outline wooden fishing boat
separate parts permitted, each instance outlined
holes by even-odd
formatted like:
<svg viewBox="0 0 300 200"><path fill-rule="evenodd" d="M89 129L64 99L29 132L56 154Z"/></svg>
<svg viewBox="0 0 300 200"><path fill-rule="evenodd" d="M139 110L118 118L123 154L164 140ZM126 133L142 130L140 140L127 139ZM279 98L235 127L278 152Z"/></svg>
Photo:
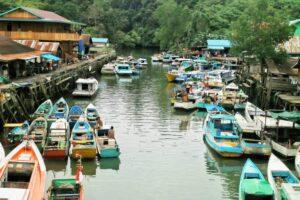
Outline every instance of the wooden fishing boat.
<svg viewBox="0 0 300 200"><path fill-rule="evenodd" d="M187 111L196 110L197 108L197 104L199 103L190 101L186 102L183 102L175 101L173 107L173 108L177 110L182 110Z"/></svg>
<svg viewBox="0 0 300 200"><path fill-rule="evenodd" d="M105 64L101 70L101 74L106 75L114 75L116 74L115 69L115 64L111 63L107 63L109 64Z"/></svg>
<svg viewBox="0 0 300 200"><path fill-rule="evenodd" d="M250 123L256 122L254 120L254 116L263 116L267 113L261 109L250 102L248 102L250 101L246 102L244 113L245 119Z"/></svg>
<svg viewBox="0 0 300 200"><path fill-rule="evenodd" d="M120 153L120 150L118 145L115 139L111 138L108 138L108 132L111 126L105 125L99 130L95 129L96 140L98 153L101 158L114 158L119 157Z"/></svg>
<svg viewBox="0 0 300 200"><path fill-rule="evenodd" d="M300 183L299 181L294 175L286 166L286 165L273 154L272 154L269 159L267 172L268 176L268 180L274 192L275 196L275 200L298 200L300 197Z"/></svg>
<svg viewBox="0 0 300 200"><path fill-rule="evenodd" d="M254 117L255 121L259 122L261 123L261 127L264 127L267 133L266 136L267 139L271 144L272 149L277 152L283 156L288 157L295 157L296 155L297 149L299 148L300 144L300 138L299 131L300 133L300 128L299 124L296 124L290 121L284 120L275 119L271 117L255 116Z"/></svg>
<svg viewBox="0 0 300 200"><path fill-rule="evenodd" d="M7 138L6 138L9 143L14 144L18 144L23 141L24 136L28 133L29 129L29 125L28 121L26 121L20 126L18 126L14 128L7 134Z"/></svg>
<svg viewBox="0 0 300 200"><path fill-rule="evenodd" d="M85 110L84 114L86 119L90 124L93 128L96 124L96 119L100 116L96 108L93 104L90 103Z"/></svg>
<svg viewBox="0 0 300 200"><path fill-rule="evenodd" d="M179 75L178 70L173 70L168 72L167 72L166 76L168 81L170 82L174 82L175 80Z"/></svg>
<svg viewBox="0 0 300 200"><path fill-rule="evenodd" d="M58 120L51 124L50 131L47 138L46 139L43 152L43 156L49 158L64 158L68 156L69 146L70 131L69 124L65 119L58 119Z"/></svg>
<svg viewBox="0 0 300 200"><path fill-rule="evenodd" d="M300 146L297 151L297 153L295 159L295 169L297 173L298 177L300 177Z"/></svg>
<svg viewBox="0 0 300 200"><path fill-rule="evenodd" d="M240 179L239 190L239 199L242 200L254 199L267 200L273 200L274 194L274 193L270 185L261 172L257 167L251 160L252 159L247 159L247 160L243 168Z"/></svg>
<svg viewBox="0 0 300 200"><path fill-rule="evenodd" d="M1 143L0 144L0 163L5 157L5 151Z"/></svg>
<svg viewBox="0 0 300 200"><path fill-rule="evenodd" d="M73 91L72 95L76 97L91 97L95 95L98 90L98 81L94 78L89 78L85 79L81 78L76 81L77 88Z"/></svg>
<svg viewBox="0 0 300 200"><path fill-rule="evenodd" d="M262 137L260 138L257 133L262 131L261 127L256 125L253 121L253 123L246 122L248 121L239 113L236 113L235 116L238 126L238 130L240 135L241 141L241 146L243 150L244 154L251 155L271 156L271 147L267 141Z"/></svg>
<svg viewBox="0 0 300 200"><path fill-rule="evenodd" d="M86 122L82 116L76 123L72 131L72 133L70 141L71 145L70 146L70 153L71 157L76 159L80 158L85 159L91 159L95 158L97 153L97 149L94 134L92 129L90 125L87 121Z"/></svg>
<svg viewBox="0 0 300 200"><path fill-rule="evenodd" d="M132 74L133 73L131 68L129 64L117 64L115 68L116 74L120 76L131 76Z"/></svg>
<svg viewBox="0 0 300 200"><path fill-rule="evenodd" d="M228 84L230 85L225 86L225 88L223 91L222 101L221 103L224 108L232 110L232 109L239 110L244 110L246 106L246 101L248 97L242 90L239 90L239 88L236 84L232 83Z"/></svg>
<svg viewBox="0 0 300 200"><path fill-rule="evenodd" d="M53 104L51 100L49 99L47 100L40 105L34 113L33 115L33 119L40 117L42 117L46 119L50 116L53 110Z"/></svg>
<svg viewBox="0 0 300 200"><path fill-rule="evenodd" d="M49 126L58 119L60 119L62 118L67 120L68 119L69 111L69 107L66 101L62 96L59 100L57 100L53 107L52 113L51 114L48 119Z"/></svg>
<svg viewBox="0 0 300 200"><path fill-rule="evenodd" d="M236 124L234 116L227 114L215 114L209 113L206 118L204 124L204 130L205 132L204 139L208 145L220 155L224 157L240 157L243 153L243 151L240 144L239 137L239 136L236 130Z"/></svg>
<svg viewBox="0 0 300 200"><path fill-rule="evenodd" d="M42 117L38 117L38 118L34 120L31 124L29 128L28 135L30 139L32 139L40 150L44 148L43 147L47 134L47 121L46 119Z"/></svg>
<svg viewBox="0 0 300 200"><path fill-rule="evenodd" d="M81 164L80 164L77 169L76 175L75 178L59 179L53 179L47 193L48 200L83 200L84 198L84 192L82 182L83 175L82 174L82 168Z"/></svg>
<svg viewBox="0 0 300 200"><path fill-rule="evenodd" d="M34 141L30 140L25 140L20 144L12 151L1 161L0 166L0 178L1 182L0 193L0 199L26 200L40 200L44 198L45 187L46 177L46 168L42 157Z"/></svg>
<svg viewBox="0 0 300 200"><path fill-rule="evenodd" d="M75 105L70 108L68 120L70 125L70 130L72 130L75 124L79 118L83 113L83 112L82 108L78 105Z"/></svg>

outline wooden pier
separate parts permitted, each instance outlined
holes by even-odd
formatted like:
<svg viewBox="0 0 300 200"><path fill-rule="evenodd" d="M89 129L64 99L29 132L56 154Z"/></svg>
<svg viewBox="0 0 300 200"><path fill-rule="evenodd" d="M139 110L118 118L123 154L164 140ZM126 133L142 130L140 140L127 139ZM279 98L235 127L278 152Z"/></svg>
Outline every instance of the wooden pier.
<svg viewBox="0 0 300 200"><path fill-rule="evenodd" d="M0 97L0 130L2 130L3 124L7 122L21 122L30 119L30 115L34 112L38 105L47 99L50 99L65 95L72 92L75 87L75 81L79 78L86 78L91 76L95 76L101 72L103 65L116 58L115 52L108 52L103 54L99 55L94 58L71 65L62 67L52 72L45 74L39 74L33 77L27 77L23 79L19 79L10 84L4 85L0 85L1 96Z"/></svg>

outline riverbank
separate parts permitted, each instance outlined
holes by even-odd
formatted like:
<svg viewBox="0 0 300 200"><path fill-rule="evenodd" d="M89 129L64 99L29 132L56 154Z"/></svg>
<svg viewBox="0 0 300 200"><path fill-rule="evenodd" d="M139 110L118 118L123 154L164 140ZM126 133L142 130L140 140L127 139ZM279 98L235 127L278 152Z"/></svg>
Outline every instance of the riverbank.
<svg viewBox="0 0 300 200"><path fill-rule="evenodd" d="M78 63L62 67L52 72L44 74L40 74L32 77L28 77L15 80L12 83L0 86L1 95L0 114L0 129L5 122L21 122L30 118L30 113L32 113L42 101L60 96L72 92L75 82L79 78L85 78L101 72L102 66L116 57L116 54L114 50L110 50L87 60L82 61Z"/></svg>

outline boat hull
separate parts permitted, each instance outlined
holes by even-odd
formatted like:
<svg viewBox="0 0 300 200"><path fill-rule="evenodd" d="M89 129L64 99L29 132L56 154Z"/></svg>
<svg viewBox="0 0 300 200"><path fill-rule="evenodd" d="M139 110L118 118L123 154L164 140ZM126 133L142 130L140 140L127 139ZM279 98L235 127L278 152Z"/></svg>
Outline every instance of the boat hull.
<svg viewBox="0 0 300 200"><path fill-rule="evenodd" d="M68 154L66 150L44 150L43 153L43 157L48 158L64 158L68 156Z"/></svg>
<svg viewBox="0 0 300 200"><path fill-rule="evenodd" d="M166 76L168 81L170 82L174 82L177 77L177 76L173 74L167 73Z"/></svg>
<svg viewBox="0 0 300 200"><path fill-rule="evenodd" d="M92 92L75 90L72 94L72 96L77 97L92 97L96 94L97 90L93 91Z"/></svg>
<svg viewBox="0 0 300 200"><path fill-rule="evenodd" d="M71 147L71 152L70 154L72 158L77 159L81 157L83 159L94 159L96 157L97 153L96 147Z"/></svg>
<svg viewBox="0 0 300 200"><path fill-rule="evenodd" d="M188 102L175 102L173 107L175 108L173 109L180 110L184 110L186 111L195 110L197 109L197 105L196 103Z"/></svg>
<svg viewBox="0 0 300 200"><path fill-rule="evenodd" d="M269 156L270 156L272 152L271 147L270 147L266 145L260 144L256 144L248 143L242 140L241 142L241 146L243 150L244 154L251 155Z"/></svg>
<svg viewBox="0 0 300 200"><path fill-rule="evenodd" d="M205 134L204 137L205 142L209 145L208 146L218 153L220 155L223 157L238 157L242 156L243 152L241 148L237 147L221 147L209 139L211 138Z"/></svg>
<svg viewBox="0 0 300 200"><path fill-rule="evenodd" d="M100 153L99 154L101 158L115 158L119 157L120 153L118 148L113 148L109 149L104 149L100 150Z"/></svg>
<svg viewBox="0 0 300 200"><path fill-rule="evenodd" d="M271 143L272 149L277 152L283 156L288 157L295 157L297 153L297 148L292 148L294 149L288 148L272 140Z"/></svg>

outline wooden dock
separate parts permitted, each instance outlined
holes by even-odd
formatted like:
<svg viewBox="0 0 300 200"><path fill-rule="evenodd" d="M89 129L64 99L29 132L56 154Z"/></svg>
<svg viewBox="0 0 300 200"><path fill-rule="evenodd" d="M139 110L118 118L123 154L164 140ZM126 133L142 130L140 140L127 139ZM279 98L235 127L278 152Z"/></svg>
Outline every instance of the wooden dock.
<svg viewBox="0 0 300 200"><path fill-rule="evenodd" d="M62 67L52 72L44 74L39 74L33 77L28 77L16 80L13 83L0 86L1 95L0 98L0 130L2 130L2 125L7 122L21 122L30 118L30 114L34 112L38 105L47 99L55 98L70 93L75 87L75 81L79 78L85 78L99 74L100 74L102 66L115 58L116 56L114 52L110 52L96 56L91 59L67 66Z"/></svg>

